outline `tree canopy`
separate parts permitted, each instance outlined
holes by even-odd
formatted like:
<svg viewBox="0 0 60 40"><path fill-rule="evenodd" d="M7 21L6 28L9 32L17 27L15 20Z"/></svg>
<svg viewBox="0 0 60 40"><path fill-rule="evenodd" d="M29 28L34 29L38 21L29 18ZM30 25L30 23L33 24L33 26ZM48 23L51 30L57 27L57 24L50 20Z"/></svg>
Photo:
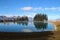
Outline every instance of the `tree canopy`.
<svg viewBox="0 0 60 40"><path fill-rule="evenodd" d="M42 21L46 20L47 22L48 18L46 14L36 14L34 18L34 21Z"/></svg>
<svg viewBox="0 0 60 40"><path fill-rule="evenodd" d="M28 21L28 17L27 16L23 16L21 17L17 17L17 20L20 21Z"/></svg>

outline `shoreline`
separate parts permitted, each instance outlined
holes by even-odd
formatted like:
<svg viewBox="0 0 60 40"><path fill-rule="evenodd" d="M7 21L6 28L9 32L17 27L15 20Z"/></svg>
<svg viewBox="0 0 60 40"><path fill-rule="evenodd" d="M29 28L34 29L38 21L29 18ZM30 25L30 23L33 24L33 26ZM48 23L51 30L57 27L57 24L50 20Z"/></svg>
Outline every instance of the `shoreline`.
<svg viewBox="0 0 60 40"><path fill-rule="evenodd" d="M58 25L60 25L60 21L50 21L51 24L55 27L56 31L59 31L60 30L60 26Z"/></svg>
<svg viewBox="0 0 60 40"><path fill-rule="evenodd" d="M50 22L55 28L54 32L55 31L57 31L57 27L55 23L54 25L54 22Z"/></svg>
<svg viewBox="0 0 60 40"><path fill-rule="evenodd" d="M5 39L8 40L6 39L11 40L60 40L60 31L49 31L45 32L41 32L29 33L20 33L12 32L14 33L8 32L0 32L0 39L5 40Z"/></svg>
<svg viewBox="0 0 60 40"><path fill-rule="evenodd" d="M13 32L14 33L10 32L0 32L0 39L6 39L4 38L11 39L20 39L25 40L23 39L32 40L37 38L40 39L48 39L50 35L51 36L54 34L53 31L48 31L46 32L37 32L25 33L21 33L17 32L19 33Z"/></svg>

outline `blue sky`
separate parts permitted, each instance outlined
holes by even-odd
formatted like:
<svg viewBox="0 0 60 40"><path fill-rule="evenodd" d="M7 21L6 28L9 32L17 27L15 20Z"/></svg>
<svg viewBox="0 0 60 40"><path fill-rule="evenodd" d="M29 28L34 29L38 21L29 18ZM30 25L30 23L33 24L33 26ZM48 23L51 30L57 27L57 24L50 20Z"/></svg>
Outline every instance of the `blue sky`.
<svg viewBox="0 0 60 40"><path fill-rule="evenodd" d="M13 16L25 16L23 15L34 17L35 14L39 13L43 13L48 15L48 18L49 20L54 19L60 18L60 0L0 0L0 15Z"/></svg>

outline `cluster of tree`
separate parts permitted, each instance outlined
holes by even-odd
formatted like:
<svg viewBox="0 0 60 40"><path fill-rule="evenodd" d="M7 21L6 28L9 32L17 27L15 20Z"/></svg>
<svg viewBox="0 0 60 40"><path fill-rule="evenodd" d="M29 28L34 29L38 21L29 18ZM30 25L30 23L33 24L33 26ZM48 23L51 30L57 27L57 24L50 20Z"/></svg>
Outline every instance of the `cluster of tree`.
<svg viewBox="0 0 60 40"><path fill-rule="evenodd" d="M47 21L48 19L47 15L45 14L36 14L34 18L34 21L45 21L43 20Z"/></svg>
<svg viewBox="0 0 60 40"><path fill-rule="evenodd" d="M24 17L17 17L17 21L28 21L28 17L26 16L22 16Z"/></svg>
<svg viewBox="0 0 60 40"><path fill-rule="evenodd" d="M33 19L35 20L33 21L45 21L43 20L47 21L48 19L47 15L45 14L44 14L38 13L40 14L36 14ZM23 17L17 16L19 17L15 18L10 19L10 18L6 20L9 21L28 21L29 20L27 16L21 16ZM1 21L3 21L2 19ZM5 19L4 21L6 21Z"/></svg>
<svg viewBox="0 0 60 40"><path fill-rule="evenodd" d="M45 21L43 20L47 21L48 19L47 15L45 14L44 14L39 13L35 15L33 19L35 20L33 21ZM18 21L28 21L29 20L27 16L19 17L18 15L17 20Z"/></svg>

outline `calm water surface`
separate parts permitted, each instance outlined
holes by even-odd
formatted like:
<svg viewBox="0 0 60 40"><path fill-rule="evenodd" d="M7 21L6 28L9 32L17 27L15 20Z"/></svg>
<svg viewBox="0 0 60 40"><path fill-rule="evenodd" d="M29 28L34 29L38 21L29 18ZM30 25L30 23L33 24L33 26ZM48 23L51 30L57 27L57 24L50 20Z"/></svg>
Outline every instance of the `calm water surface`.
<svg viewBox="0 0 60 40"><path fill-rule="evenodd" d="M47 23L37 22L14 22L16 23L12 22L7 22L3 23L4 22L0 23L0 32L37 32L50 31L54 31L55 28L54 27L51 23Z"/></svg>

